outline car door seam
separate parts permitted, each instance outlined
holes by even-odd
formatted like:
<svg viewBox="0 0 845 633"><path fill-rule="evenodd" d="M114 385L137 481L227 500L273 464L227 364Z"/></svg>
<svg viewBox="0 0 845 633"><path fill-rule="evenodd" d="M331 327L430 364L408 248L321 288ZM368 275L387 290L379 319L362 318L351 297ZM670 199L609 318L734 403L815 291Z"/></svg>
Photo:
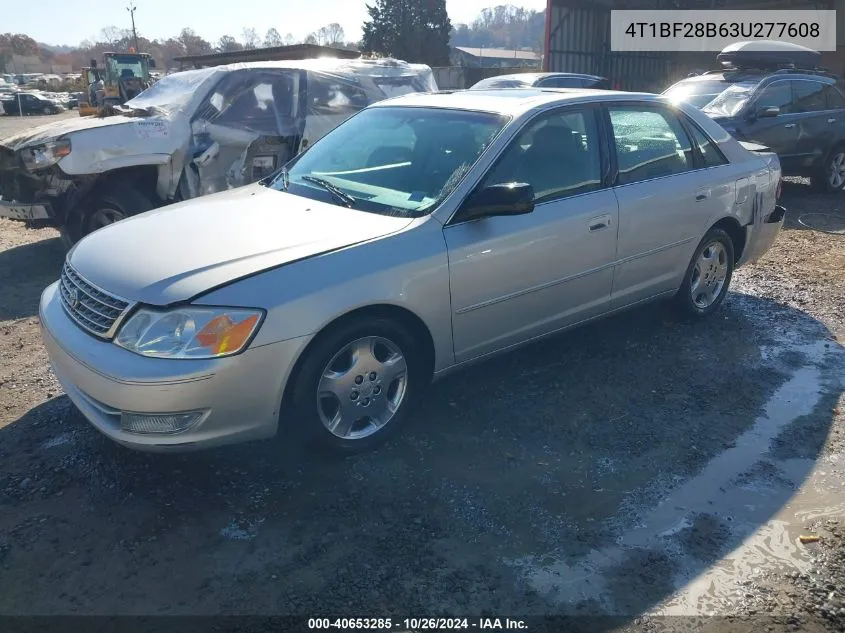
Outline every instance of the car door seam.
<svg viewBox="0 0 845 633"><path fill-rule="evenodd" d="M649 256L693 241L695 237L691 237L666 245L662 246L618 260L594 268L517 291L468 306L454 310L455 314L460 315L538 291L542 290L592 274L600 272L609 268L619 266L641 258Z"/></svg>

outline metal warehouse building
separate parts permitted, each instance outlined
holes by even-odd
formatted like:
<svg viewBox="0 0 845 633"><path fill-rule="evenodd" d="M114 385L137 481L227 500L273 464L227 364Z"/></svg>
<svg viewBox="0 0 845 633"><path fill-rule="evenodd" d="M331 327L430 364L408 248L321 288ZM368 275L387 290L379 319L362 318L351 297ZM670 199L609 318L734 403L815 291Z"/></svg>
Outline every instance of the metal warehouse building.
<svg viewBox="0 0 845 633"><path fill-rule="evenodd" d="M830 70L845 76L845 0L812 1L808 0L547 0L544 69L549 71L586 73L609 77L619 89L660 92L672 81L682 78L691 72L712 69L715 63L715 52L653 53L615 52L610 51L610 10L615 9L645 10L710 9L762 10L771 9L837 9L837 51L823 53L823 64Z"/></svg>

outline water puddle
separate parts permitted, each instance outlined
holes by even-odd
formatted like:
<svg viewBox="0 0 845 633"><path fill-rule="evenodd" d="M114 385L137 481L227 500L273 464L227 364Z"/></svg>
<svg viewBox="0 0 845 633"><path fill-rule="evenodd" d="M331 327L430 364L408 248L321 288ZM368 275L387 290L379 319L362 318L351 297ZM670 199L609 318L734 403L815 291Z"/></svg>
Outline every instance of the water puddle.
<svg viewBox="0 0 845 633"><path fill-rule="evenodd" d="M805 360L770 398L763 413L749 430L737 438L735 444L711 460L698 475L673 488L657 506L645 511L634 526L620 535L613 546L591 552L587 557L570 565L555 553L505 562L519 569L528 585L564 610L588 600L609 614L630 615L630 610L649 609L653 613L677 615L728 614L747 592L743 584L765 569L777 567L804 572L808 567L811 553L797 541L805 521L845 515L845 457L833 455L818 460L774 458L770 450L776 437L798 418L811 414L823 396L822 364L827 354L840 351L827 348L823 339L808 344L786 343L781 350L800 354ZM640 582L650 585L656 600L671 596L655 607L647 588L638 589ZM768 347L765 358L774 359L774 351ZM649 577L656 560L659 571Z"/></svg>

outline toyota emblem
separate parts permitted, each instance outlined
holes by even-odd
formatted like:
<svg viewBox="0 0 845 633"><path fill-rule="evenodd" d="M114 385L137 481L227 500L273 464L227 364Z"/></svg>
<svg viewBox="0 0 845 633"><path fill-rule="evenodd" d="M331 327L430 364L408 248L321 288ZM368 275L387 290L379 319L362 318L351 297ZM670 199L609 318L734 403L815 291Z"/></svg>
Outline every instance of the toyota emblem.
<svg viewBox="0 0 845 633"><path fill-rule="evenodd" d="M77 289L68 289L68 302L70 307L74 310L78 308L80 302Z"/></svg>

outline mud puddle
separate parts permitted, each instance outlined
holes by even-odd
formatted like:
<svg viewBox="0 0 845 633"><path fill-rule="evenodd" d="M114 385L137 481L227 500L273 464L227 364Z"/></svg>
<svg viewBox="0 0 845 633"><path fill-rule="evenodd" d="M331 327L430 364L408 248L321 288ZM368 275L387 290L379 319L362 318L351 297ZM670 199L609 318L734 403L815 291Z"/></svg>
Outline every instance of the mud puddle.
<svg viewBox="0 0 845 633"><path fill-rule="evenodd" d="M749 596L747 587L762 574L808 571L814 548L798 541L808 522L845 517L845 454L820 455L808 448L802 451L802 434L815 434L816 450L823 445L832 417L827 403L831 393L839 393L845 354L840 346L816 335L804 337L789 333L760 346L762 363L785 369L788 379L771 395L752 427L712 459L695 477L675 483L656 506L642 509L637 520L618 530L615 545L597 549L575 563L553 552L503 562L519 569L526 584L556 605L563 612L588 610L617 616L643 612L664 615L726 615L737 611Z"/></svg>

